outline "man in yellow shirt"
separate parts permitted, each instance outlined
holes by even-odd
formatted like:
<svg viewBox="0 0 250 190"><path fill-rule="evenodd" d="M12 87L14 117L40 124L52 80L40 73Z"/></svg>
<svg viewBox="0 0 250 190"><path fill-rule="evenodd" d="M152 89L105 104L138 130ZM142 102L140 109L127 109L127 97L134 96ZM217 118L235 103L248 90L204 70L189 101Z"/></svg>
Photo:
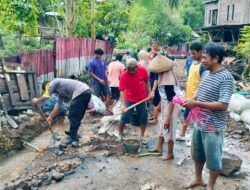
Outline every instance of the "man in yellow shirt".
<svg viewBox="0 0 250 190"><path fill-rule="evenodd" d="M202 74L205 70L205 68L201 61L202 59L202 45L199 43L194 43L190 45L189 52L191 56L193 59L193 61L191 65L189 70L187 83L186 86L186 99L192 99L195 95L198 89L200 82ZM184 137L185 135L186 130L188 126L188 124L185 120L180 131L180 137ZM186 108L184 111L184 119L186 120L188 116L189 112L190 111Z"/></svg>

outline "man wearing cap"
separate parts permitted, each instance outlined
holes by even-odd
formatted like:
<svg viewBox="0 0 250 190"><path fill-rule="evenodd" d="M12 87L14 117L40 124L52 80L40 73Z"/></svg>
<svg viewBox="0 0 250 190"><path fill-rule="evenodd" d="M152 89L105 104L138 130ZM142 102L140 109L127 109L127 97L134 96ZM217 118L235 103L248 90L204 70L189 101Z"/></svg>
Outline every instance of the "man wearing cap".
<svg viewBox="0 0 250 190"><path fill-rule="evenodd" d="M147 87L149 98L153 98L153 93L150 93L150 88L149 77L147 72L145 68L142 67L137 65L137 61L133 58L129 58L126 62L126 69L121 76L120 81L119 88L121 92L121 106L124 113L122 114L119 126L119 133L120 137L119 140L122 140L124 128L126 123L130 123L133 110L133 109L126 111L126 108L134 104L143 100L147 97L145 89ZM139 123L141 128L140 140L143 140L144 135L147 122L147 114L146 103L144 102L136 106L136 110L138 114Z"/></svg>

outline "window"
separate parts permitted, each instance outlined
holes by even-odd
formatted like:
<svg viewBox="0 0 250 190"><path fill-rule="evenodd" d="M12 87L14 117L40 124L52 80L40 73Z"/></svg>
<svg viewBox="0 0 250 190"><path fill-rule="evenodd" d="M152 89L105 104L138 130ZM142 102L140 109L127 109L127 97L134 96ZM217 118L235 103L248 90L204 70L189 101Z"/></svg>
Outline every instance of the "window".
<svg viewBox="0 0 250 190"><path fill-rule="evenodd" d="M217 19L218 13L218 9L214 9L212 12L212 25L217 25Z"/></svg>
<svg viewBox="0 0 250 190"><path fill-rule="evenodd" d="M209 10L209 24L211 24L211 16L212 10Z"/></svg>
<svg viewBox="0 0 250 190"><path fill-rule="evenodd" d="M229 16L230 6L229 4L227 7L227 22L229 20Z"/></svg>
<svg viewBox="0 0 250 190"><path fill-rule="evenodd" d="M234 20L234 11L235 5L233 3L232 8L232 20Z"/></svg>

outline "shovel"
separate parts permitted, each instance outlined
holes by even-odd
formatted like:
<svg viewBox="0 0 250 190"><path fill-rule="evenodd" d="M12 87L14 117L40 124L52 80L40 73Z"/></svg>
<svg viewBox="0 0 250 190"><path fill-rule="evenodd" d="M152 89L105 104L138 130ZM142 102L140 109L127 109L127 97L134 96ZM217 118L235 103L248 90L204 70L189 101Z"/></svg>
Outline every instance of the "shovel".
<svg viewBox="0 0 250 190"><path fill-rule="evenodd" d="M23 145L26 146L24 145L28 146L38 152L41 153L45 151L56 151L60 150L60 147L57 146L53 147L40 147L40 148L26 141L23 141Z"/></svg>
<svg viewBox="0 0 250 190"><path fill-rule="evenodd" d="M53 131L50 125L47 120L47 118L44 113L40 106L37 104L37 106L38 110L44 121L44 122L48 128L52 135L54 141L60 141L61 137L58 133Z"/></svg>

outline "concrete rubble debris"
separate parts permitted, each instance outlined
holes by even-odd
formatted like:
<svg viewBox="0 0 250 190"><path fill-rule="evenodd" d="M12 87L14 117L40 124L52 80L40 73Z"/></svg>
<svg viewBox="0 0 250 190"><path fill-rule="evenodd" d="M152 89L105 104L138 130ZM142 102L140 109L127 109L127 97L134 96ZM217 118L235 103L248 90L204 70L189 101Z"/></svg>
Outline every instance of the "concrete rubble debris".
<svg viewBox="0 0 250 190"><path fill-rule="evenodd" d="M54 170L52 173L52 180L53 178L56 182L60 181L64 178L64 174L62 173L60 173Z"/></svg>
<svg viewBox="0 0 250 190"><path fill-rule="evenodd" d="M242 159L239 157L233 154L229 153L225 151L223 153L222 164L222 168L220 172L220 174L226 176L230 176L236 172L240 170L242 162Z"/></svg>

